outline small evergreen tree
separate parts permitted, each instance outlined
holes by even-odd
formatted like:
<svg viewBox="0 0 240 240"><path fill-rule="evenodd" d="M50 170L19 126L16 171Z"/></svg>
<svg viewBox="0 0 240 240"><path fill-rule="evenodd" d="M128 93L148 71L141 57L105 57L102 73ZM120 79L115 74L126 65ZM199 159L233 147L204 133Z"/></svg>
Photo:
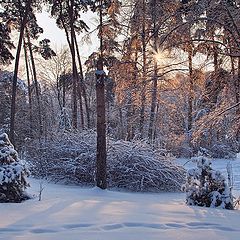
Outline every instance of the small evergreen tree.
<svg viewBox="0 0 240 240"><path fill-rule="evenodd" d="M67 131L71 130L72 127L71 124L70 118L66 108L63 108L61 111L61 113L59 117L59 129L62 130Z"/></svg>
<svg viewBox="0 0 240 240"><path fill-rule="evenodd" d="M233 209L233 197L231 192L231 188L228 185L225 178L220 171L213 170L211 166L211 161L205 157L199 156L193 160L197 163L197 168L190 169L188 170L187 177L185 185L181 188L186 192L186 202L188 205L192 205L208 207L217 207L227 209Z"/></svg>
<svg viewBox="0 0 240 240"><path fill-rule="evenodd" d="M4 133L0 135L0 202L20 202L28 198L27 193L26 195L25 190L29 185L26 180L26 177L29 173L26 167L22 164L18 158L18 155L10 141L7 134Z"/></svg>

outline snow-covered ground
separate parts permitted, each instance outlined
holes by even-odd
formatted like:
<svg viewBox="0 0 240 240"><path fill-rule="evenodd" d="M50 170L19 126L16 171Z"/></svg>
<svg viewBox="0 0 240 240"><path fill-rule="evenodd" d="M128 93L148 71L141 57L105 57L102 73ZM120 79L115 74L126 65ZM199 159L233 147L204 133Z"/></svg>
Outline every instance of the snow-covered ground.
<svg viewBox="0 0 240 240"><path fill-rule="evenodd" d="M170 193L150 194L128 193L109 191L102 191L96 188L89 189L85 189L74 186L67 186L44 183L44 189L42 195L42 201L38 201L38 197L19 204L0 204L0 239L5 240L98 240L173 240L188 240L192 239L197 240L209 239L214 240L238 240L240 237L240 211L234 211L217 209L194 207L184 205L185 193ZM39 190L39 181L31 179L31 188L27 191L38 196ZM215 164L221 169L226 166L226 161L222 160ZM240 160L233 163L240 168ZM235 176L238 170L234 169Z"/></svg>

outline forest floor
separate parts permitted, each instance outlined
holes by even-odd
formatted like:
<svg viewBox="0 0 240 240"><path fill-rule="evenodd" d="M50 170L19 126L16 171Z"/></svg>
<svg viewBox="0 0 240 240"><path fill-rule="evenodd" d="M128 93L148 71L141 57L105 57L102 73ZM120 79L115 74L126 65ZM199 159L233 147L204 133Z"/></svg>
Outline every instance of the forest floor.
<svg viewBox="0 0 240 240"><path fill-rule="evenodd" d="M214 240L238 240L240 235L240 210L233 211L227 210L197 207L193 207L185 205L185 193L160 193L156 194L144 193L130 193L104 190L104 191L94 188L80 188L76 186L68 186L43 182L42 200L38 202L40 180L30 179L31 186L27 191L37 197L19 204L0 204L0 240L99 240L188 240L192 239L197 240L209 239ZM236 188L235 195L240 193L239 183L240 167L240 159L232 161L234 172ZM219 169L226 167L227 161L221 160L213 164ZM177 160L183 162L186 160Z"/></svg>

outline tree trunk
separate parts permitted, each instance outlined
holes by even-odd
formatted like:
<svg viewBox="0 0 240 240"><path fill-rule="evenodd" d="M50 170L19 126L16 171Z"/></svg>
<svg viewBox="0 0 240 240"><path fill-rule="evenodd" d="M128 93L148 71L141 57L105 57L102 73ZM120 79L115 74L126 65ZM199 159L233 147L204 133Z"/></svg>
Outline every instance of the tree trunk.
<svg viewBox="0 0 240 240"><path fill-rule="evenodd" d="M153 133L153 145L155 143L155 139L157 139L157 131L158 133L156 123L160 122L159 121L159 113L160 103L161 102L157 101L156 110L155 117L156 115L155 119L155 123ZM161 143L161 147L164 147L162 145L164 144Z"/></svg>
<svg viewBox="0 0 240 240"><path fill-rule="evenodd" d="M83 110L82 95L82 90L80 82L79 75L77 75L77 88L79 100L80 115L81 123L81 129L84 129L84 117Z"/></svg>
<svg viewBox="0 0 240 240"><path fill-rule="evenodd" d="M219 68L218 54L218 50L215 42L214 35L212 35L213 47L213 52L214 66L214 71L217 72Z"/></svg>
<svg viewBox="0 0 240 240"><path fill-rule="evenodd" d="M127 101L127 110L126 117L127 119L126 118L127 124L127 133L126 140L129 141L133 139L132 122L132 93L130 88L128 92L127 93L127 97L126 95Z"/></svg>
<svg viewBox="0 0 240 240"><path fill-rule="evenodd" d="M187 129L188 133L190 132L192 128L193 118L193 85L194 85L193 80L193 68L192 57L193 51L191 43L189 45L188 55L189 67L189 86L188 103L188 122Z"/></svg>
<svg viewBox="0 0 240 240"><path fill-rule="evenodd" d="M25 63L27 79L28 93L29 109L29 115L30 127L29 125L30 129L30 134L31 138L33 136L32 132L33 128L33 121L32 108L32 104L31 87L30 78L29 74L30 75L28 62L27 47L25 40L24 41L24 49Z"/></svg>
<svg viewBox="0 0 240 240"><path fill-rule="evenodd" d="M97 66L96 77L96 91L97 113L97 149L96 172L96 181L97 187L101 188L102 189L106 189L107 187L107 177L106 160L107 156L106 147L106 131L105 108L105 91L104 80L105 76L103 70L103 40L102 36L103 36L102 28L103 24L102 13L102 0L100 0L100 7L99 11L100 15L100 24L99 28L100 44L100 55Z"/></svg>
<svg viewBox="0 0 240 240"><path fill-rule="evenodd" d="M59 80L60 80L58 75L56 81L57 93L57 97L59 106L61 111L62 111L63 107L61 96L61 89ZM65 70L64 73L63 75L65 75Z"/></svg>
<svg viewBox="0 0 240 240"><path fill-rule="evenodd" d="M123 139L124 137L124 129L123 118L122 109L120 105L119 108L119 116L120 130L119 131L120 139Z"/></svg>
<svg viewBox="0 0 240 240"><path fill-rule="evenodd" d="M73 0L71 0L70 3L69 13L70 21L70 29L71 43L70 47L72 58L72 65L73 87L72 98L73 96L72 114L72 120L73 128L76 129L77 129L77 73L78 75L77 71L75 55L75 51L74 36L74 32L73 13L73 8L74 4Z"/></svg>
<svg viewBox="0 0 240 240"><path fill-rule="evenodd" d="M148 133L148 138L149 142L153 142L153 137L154 139L153 132L154 126L155 113L157 102L157 76L158 72L157 69L158 67L156 58L154 58L154 70L152 86L152 94L151 99L150 116ZM153 11L153 23L154 41L154 51L157 52L157 39L158 33L156 27L156 8L154 8ZM156 6L156 0L153 2L153 6Z"/></svg>
<svg viewBox="0 0 240 240"><path fill-rule="evenodd" d="M139 129L140 133L140 137L143 138L143 134L145 117L145 113L146 95L146 4L145 0L142 0L142 12L143 10L142 17L143 15L142 20L142 49L143 59L142 78L142 86L143 86L141 94L141 101L140 118Z"/></svg>
<svg viewBox="0 0 240 240"><path fill-rule="evenodd" d="M12 143L14 144L15 142L14 132L15 130L15 122L16 104L16 100L17 82L17 77L19 65L20 56L23 39L25 26L26 26L28 13L29 13L31 4L31 0L29 0L26 4L26 9L23 18L21 22L20 31L17 49L16 53L14 70L12 86L12 90L11 107L11 111L10 128L10 132L9 136Z"/></svg>
<svg viewBox="0 0 240 240"><path fill-rule="evenodd" d="M79 51L77 42L76 37L76 33L75 35L75 43L77 52L77 56L79 65L80 75L81 76L80 81L82 93L85 104L86 113L87 121L87 127L90 128L90 115L88 103L86 91L86 88L83 81L84 77L83 73L81 60Z"/></svg>
<svg viewBox="0 0 240 240"><path fill-rule="evenodd" d="M64 109L66 105L66 84L64 79L63 84L63 88L62 92L63 91L62 96L63 100L62 98L62 104Z"/></svg>
<svg viewBox="0 0 240 240"><path fill-rule="evenodd" d="M240 57L238 57L238 74L235 81L235 85L236 99L236 103L239 103L240 101ZM236 114L239 115L240 115L240 106L238 106L236 110Z"/></svg>
<svg viewBox="0 0 240 240"><path fill-rule="evenodd" d="M26 32L28 43L29 52L31 61L32 68L33 74L34 84L36 92L37 103L38 115L39 129L39 133L40 137L42 136L43 132L43 126L42 122L41 107L40 94L39 87L37 79L37 76L35 63L33 55L32 47L29 34L27 29L26 28Z"/></svg>

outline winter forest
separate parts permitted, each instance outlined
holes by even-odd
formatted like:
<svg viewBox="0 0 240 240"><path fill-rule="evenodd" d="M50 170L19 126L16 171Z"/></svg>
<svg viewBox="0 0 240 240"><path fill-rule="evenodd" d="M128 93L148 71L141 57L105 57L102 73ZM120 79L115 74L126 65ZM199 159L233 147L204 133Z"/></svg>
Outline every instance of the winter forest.
<svg viewBox="0 0 240 240"><path fill-rule="evenodd" d="M218 240L237 240L239 235L240 174L240 1L236 0L37 0L0 0L0 212L5 218L0 224L0 239L48 240L63 239L130 240L163 239L195 240L207 237ZM52 28L52 32L47 39L45 32ZM59 40L56 31L60 31L63 37ZM47 25L40 25L44 17Z"/></svg>

